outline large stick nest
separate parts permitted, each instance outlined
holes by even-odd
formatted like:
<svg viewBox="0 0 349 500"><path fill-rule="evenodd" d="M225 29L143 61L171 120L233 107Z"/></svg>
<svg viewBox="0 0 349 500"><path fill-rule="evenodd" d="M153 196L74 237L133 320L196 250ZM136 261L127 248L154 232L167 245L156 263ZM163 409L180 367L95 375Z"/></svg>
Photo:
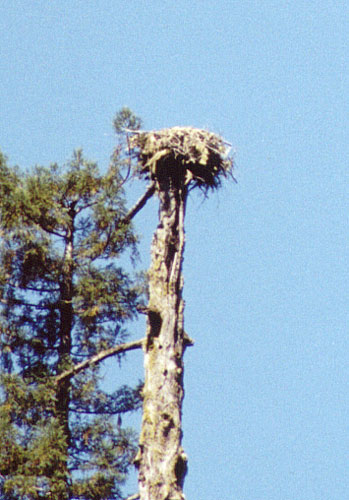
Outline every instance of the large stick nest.
<svg viewBox="0 0 349 500"><path fill-rule="evenodd" d="M134 132L129 139L129 143L138 160L138 170L141 175L159 182L164 179L169 178L177 184L184 184L193 187L197 186L206 191L210 188L214 189L220 186L222 178L230 176L234 179L232 174L233 166L233 159L229 156L230 145L217 135L205 130L188 127L174 127L156 131L144 132L140 131Z"/></svg>

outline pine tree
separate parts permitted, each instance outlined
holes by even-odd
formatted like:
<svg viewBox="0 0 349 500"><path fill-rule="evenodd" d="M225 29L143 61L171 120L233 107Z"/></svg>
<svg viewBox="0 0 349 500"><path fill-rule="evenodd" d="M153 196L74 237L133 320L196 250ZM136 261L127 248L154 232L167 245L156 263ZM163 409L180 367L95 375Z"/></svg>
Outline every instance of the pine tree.
<svg viewBox="0 0 349 500"><path fill-rule="evenodd" d="M100 173L96 164L85 159L81 151L76 151L68 165L63 169L56 164L37 168L25 175L7 165L5 157L0 155L0 295L1 375L0 384L0 493L3 500L67 500L72 499L109 500L122 498L120 489L135 454L135 436L131 430L121 428L115 420L118 415L136 409L140 403L140 388L121 387L112 394L106 394L101 388L98 361L119 351L117 345L124 342L127 336L125 322L135 317L140 300L138 284L118 265L117 259L125 252L136 255L136 238L130 226L131 213L127 215L119 165L123 162L119 152L115 153L113 162L105 174ZM123 350L140 347L141 343L133 342ZM130 117L118 115L122 123L129 122Z"/></svg>

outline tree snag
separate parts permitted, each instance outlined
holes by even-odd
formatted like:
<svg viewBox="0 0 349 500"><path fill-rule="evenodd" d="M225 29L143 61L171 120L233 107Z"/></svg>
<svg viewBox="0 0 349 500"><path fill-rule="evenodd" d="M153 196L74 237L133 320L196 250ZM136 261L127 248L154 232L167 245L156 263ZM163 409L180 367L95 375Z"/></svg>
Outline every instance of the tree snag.
<svg viewBox="0 0 349 500"><path fill-rule="evenodd" d="M148 275L149 283L149 297L146 339L143 345L144 351L145 381L143 391L143 414L138 456L135 461L139 471L139 494L141 500L184 500L183 485L187 467L187 459L181 444L182 437L181 418L183 395L183 356L185 348L190 342L184 332L183 314L184 308L182 266L185 239L184 222L186 203L189 190L196 185L206 192L219 186L221 177L231 173L232 160L227 158L227 145L221 138L209 132L188 127L176 127L155 132L135 132L129 140L137 154L140 174L153 181L159 200L159 222L153 238L151 250L151 264Z"/></svg>

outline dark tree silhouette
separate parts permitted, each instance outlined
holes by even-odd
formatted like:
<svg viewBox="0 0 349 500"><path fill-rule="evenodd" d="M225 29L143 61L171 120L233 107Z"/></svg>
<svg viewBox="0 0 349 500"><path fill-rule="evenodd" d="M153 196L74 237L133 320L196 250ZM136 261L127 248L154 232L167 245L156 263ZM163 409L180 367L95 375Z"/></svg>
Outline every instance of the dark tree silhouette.
<svg viewBox="0 0 349 500"><path fill-rule="evenodd" d="M117 258L124 252L135 250L136 238L129 223L132 217L126 210L119 167L123 160L118 156L103 176L95 164L87 161L78 150L66 167L38 167L25 175L7 166L5 157L0 158L0 339L2 367L0 385L0 495L2 499L49 500L122 498L120 486L124 481L136 450L136 437L132 432L117 425L117 415L137 408L140 403L139 391L126 386L118 388L113 395L105 393L99 385L98 363L107 357L142 346L139 341L124 344L127 334L123 324L136 315L139 298L138 287L118 264Z"/></svg>

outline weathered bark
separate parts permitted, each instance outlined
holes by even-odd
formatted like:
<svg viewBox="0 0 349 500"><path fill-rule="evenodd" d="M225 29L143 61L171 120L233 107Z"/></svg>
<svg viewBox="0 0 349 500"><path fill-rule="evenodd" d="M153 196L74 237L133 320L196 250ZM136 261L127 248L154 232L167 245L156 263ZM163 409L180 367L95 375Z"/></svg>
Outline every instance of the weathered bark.
<svg viewBox="0 0 349 500"><path fill-rule="evenodd" d="M157 190L160 202L159 223L152 242L152 260L149 272L149 296L147 330L144 352L145 376L142 426L138 453L135 462L139 470L139 488L140 500L184 500L182 489L187 467L187 459L181 445L182 434L181 425L181 412L183 396L183 356L186 343L183 326L183 315L184 303L182 297L183 278L181 273L184 247L184 221L187 190L183 179L164 175L158 182Z"/></svg>

